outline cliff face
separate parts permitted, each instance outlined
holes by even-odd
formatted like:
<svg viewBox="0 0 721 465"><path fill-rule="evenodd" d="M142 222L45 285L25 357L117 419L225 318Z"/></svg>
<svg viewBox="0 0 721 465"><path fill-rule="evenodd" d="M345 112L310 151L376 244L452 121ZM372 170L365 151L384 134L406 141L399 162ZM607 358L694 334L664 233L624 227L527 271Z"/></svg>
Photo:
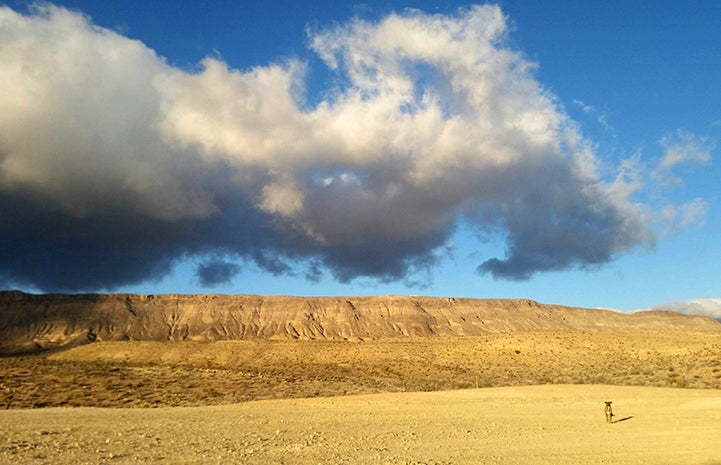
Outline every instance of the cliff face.
<svg viewBox="0 0 721 465"><path fill-rule="evenodd" d="M697 331L721 331L721 324L710 318L655 311L626 314L604 310L593 310L541 304L528 300L492 300L394 296L364 297L329 297L319 298L243 295L135 295L121 294L37 295L9 291L0 293L0 353L7 354L43 350L105 340L222 340L245 339L371 339L376 338L479 335L491 333L552 329L558 330L603 329L667 329Z"/></svg>

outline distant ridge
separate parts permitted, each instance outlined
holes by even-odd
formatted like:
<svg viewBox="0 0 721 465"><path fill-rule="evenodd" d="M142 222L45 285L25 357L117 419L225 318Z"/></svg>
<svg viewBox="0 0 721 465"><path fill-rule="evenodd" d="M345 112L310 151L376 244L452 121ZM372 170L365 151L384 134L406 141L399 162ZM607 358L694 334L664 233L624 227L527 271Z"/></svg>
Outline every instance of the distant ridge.
<svg viewBox="0 0 721 465"><path fill-rule="evenodd" d="M664 330L721 331L721 323L710 318L663 311L647 311L628 314L608 310L586 309L544 304L524 299L481 299L404 296L342 297L302 297L239 295L188 295L76 294L29 294L18 291L0 291L0 354L12 354L62 348L96 341L123 340L158 341L201 341L255 339L312 339L357 340L400 337L467 336L506 332L544 330Z"/></svg>

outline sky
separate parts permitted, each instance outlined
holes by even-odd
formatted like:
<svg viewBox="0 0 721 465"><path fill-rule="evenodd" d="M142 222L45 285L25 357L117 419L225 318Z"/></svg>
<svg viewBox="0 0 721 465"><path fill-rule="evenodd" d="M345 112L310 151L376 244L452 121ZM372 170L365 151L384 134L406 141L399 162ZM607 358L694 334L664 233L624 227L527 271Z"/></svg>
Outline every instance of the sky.
<svg viewBox="0 0 721 465"><path fill-rule="evenodd" d="M125 0L121 2L73 1L38 3L15 0L0 3L0 288L42 292L214 293L281 295L421 295L488 298L527 298L546 303L625 310L664 308L721 317L721 225L719 145L721 138L721 3L713 1L504 1L486 4L429 1L299 2Z"/></svg>

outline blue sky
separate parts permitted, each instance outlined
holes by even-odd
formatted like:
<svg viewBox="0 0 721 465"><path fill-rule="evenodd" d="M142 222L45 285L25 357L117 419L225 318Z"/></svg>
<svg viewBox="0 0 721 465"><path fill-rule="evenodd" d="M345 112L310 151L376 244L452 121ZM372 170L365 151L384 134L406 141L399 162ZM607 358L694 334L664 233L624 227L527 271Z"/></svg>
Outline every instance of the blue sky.
<svg viewBox="0 0 721 465"><path fill-rule="evenodd" d="M633 310L671 303L671 308L713 314L721 307L721 259L718 150L721 139L721 29L720 2L507 1L481 6L458 2L269 2L71 1L40 4L10 0L0 12L0 149L0 199L6 206L0 233L0 287L40 291L102 291L152 293L235 293L313 295L415 294L488 298L529 298L548 303Z"/></svg>

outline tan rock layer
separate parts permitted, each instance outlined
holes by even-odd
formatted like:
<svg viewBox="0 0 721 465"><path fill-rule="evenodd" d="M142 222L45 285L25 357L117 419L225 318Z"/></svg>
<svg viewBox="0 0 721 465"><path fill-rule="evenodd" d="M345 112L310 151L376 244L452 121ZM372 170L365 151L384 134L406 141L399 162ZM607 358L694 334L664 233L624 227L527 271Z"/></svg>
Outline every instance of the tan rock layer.
<svg viewBox="0 0 721 465"><path fill-rule="evenodd" d="M0 292L0 353L7 354L43 350L105 340L228 340L251 339L327 339L354 340L399 337L466 336L516 331L600 329L614 330L637 329L660 330L721 331L721 323L709 318L657 311L639 312L629 314L606 310L577 308L542 304L527 299L479 299L400 296L348 297L298 297L243 295L177 295L85 294L69 295L55 294L37 295L14 291Z"/></svg>

